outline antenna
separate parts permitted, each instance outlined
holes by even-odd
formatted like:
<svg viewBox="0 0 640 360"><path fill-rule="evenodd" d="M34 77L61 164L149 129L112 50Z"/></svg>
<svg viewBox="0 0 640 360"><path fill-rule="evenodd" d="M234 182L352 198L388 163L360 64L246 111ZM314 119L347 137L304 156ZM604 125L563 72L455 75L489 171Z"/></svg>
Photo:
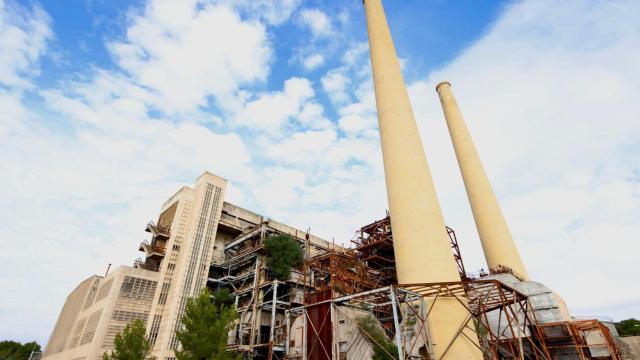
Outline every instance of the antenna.
<svg viewBox="0 0 640 360"><path fill-rule="evenodd" d="M110 268L112 264L110 263L109 263L106 271L104 276L106 279L107 274L108 275Z"/></svg>

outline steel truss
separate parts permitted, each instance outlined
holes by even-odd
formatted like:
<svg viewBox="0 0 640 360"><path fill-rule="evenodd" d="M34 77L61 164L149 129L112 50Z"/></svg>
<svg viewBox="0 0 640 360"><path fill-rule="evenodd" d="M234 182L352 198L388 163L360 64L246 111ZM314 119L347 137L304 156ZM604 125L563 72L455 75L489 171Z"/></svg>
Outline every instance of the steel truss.
<svg viewBox="0 0 640 360"><path fill-rule="evenodd" d="M376 318L386 333L399 349L397 354L386 353L393 359L444 359L453 343L461 337L467 338L481 350L485 359L533 359L537 360L558 359L558 348L574 348L582 360L593 359L595 349L605 349L610 355L604 359L620 359L610 334L604 325L598 321L578 321L548 324L539 324L527 296L497 280L473 280L469 281L393 285L333 299L329 298L289 309L285 313L286 322L285 337L290 338L292 320L299 316L303 317L302 353L294 353L289 345L290 341L285 342L286 359L307 360L341 359L345 355L336 340L338 331L337 316L349 321L338 326L351 326L358 329L358 333L374 344L375 339L359 325L357 319L346 310L350 308L365 310ZM467 316L459 325L458 330L449 343L445 345L439 358L435 358L429 334L428 317L435 304L446 299L457 301L467 312ZM603 342L587 342L587 337L595 331L602 333ZM558 328L564 329L565 338L556 337L556 344L551 341Z"/></svg>
<svg viewBox="0 0 640 360"><path fill-rule="evenodd" d="M392 338L398 350L398 354L392 354L383 349L391 358L414 359L423 358L418 354L422 351L431 352L430 338L428 332L426 304L425 299L419 294L403 288L392 286L388 286L351 295L320 301L291 309L285 313L287 338L291 333L291 319L303 315L303 342L301 354L293 354L287 341L285 352L287 359L323 360L332 359L341 359L341 350L337 338L338 329L336 317L346 318L347 322L340 326L349 326L357 328L359 334L375 344L375 338L370 334L358 323L358 319L348 312L348 308L367 311L377 319L385 332ZM324 307L329 309L316 317L317 309ZM410 325L403 324L402 319L412 318ZM409 336L408 327L415 329L414 336ZM327 331L331 332L330 336L326 336Z"/></svg>

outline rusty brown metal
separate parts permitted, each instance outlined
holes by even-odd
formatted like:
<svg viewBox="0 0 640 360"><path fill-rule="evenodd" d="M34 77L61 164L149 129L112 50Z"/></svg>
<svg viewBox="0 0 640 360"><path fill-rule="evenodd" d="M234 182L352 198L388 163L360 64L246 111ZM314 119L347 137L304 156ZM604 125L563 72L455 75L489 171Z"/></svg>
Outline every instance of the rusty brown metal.
<svg viewBox="0 0 640 360"><path fill-rule="evenodd" d="M580 320L538 324L537 327L542 335L553 358L555 358L560 355L572 355L577 357L582 360L595 359L604 359L617 360L621 359L621 354L609 330L606 325L595 319L590 320ZM593 342L594 338L601 340Z"/></svg>
<svg viewBox="0 0 640 360"><path fill-rule="evenodd" d="M454 258L456 262L461 280L469 280L464 265L461 253L456 235L454 230L450 227L446 226L447 233L449 237L453 253Z"/></svg>
<svg viewBox="0 0 640 360"><path fill-rule="evenodd" d="M305 289L304 304L296 310L306 317L308 324L306 335L308 339L306 345L307 359L322 360L330 358L335 345L332 341L331 320L328 309L335 305L366 303L370 312L380 323L390 338L396 336L393 321L399 321L389 301L387 292L393 292L400 303L414 304L420 301L426 305L425 314L418 313L412 305L406 308L421 322L417 329L428 333L428 320L430 312L436 302L446 298L455 298L470 314L460 326L456 336L478 337L478 344L486 359L530 359L535 360L556 359L561 352L573 351L580 360L601 359L620 360L619 352L607 327L596 319L545 324L539 322L527 296L498 280L485 278L488 274L483 272L479 278L466 272L455 232L447 227L453 253L462 281L397 285L394 268L393 237L389 215L362 227L352 241L355 247L351 249L332 250L306 259L303 268ZM522 280L520 276L507 267L489 269L489 274L509 273ZM600 344L586 339L594 333L600 334L603 340ZM407 343L407 348L402 350L406 355L414 352L416 343ZM607 352L610 356L602 357L603 352ZM599 357L592 355L598 349Z"/></svg>

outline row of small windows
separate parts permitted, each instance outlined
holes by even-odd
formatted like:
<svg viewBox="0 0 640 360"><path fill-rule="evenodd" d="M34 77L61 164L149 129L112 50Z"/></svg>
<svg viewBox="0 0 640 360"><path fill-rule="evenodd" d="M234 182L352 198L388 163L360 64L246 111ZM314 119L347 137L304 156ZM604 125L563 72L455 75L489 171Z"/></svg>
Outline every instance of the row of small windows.
<svg viewBox="0 0 640 360"><path fill-rule="evenodd" d="M162 304L162 305L166 303L167 298L170 285L170 283L163 283L161 291L159 297L158 304Z"/></svg>
<svg viewBox="0 0 640 360"><path fill-rule="evenodd" d="M162 315L155 315L150 329L149 336L149 341L151 345L154 345L156 341L162 317Z"/></svg>
<svg viewBox="0 0 640 360"><path fill-rule="evenodd" d="M120 297L127 297L148 300L152 300L155 292L157 282L145 279L134 277L126 276L122 284L120 291Z"/></svg>
<svg viewBox="0 0 640 360"><path fill-rule="evenodd" d="M118 321L132 322L136 320L141 320L146 323L146 319L148 316L148 312L136 312L119 310L115 310L112 315L112 319Z"/></svg>
<svg viewBox="0 0 640 360"><path fill-rule="evenodd" d="M102 311L102 309L99 309L89 316L85 327L84 332L80 340L80 345L91 342L93 339Z"/></svg>

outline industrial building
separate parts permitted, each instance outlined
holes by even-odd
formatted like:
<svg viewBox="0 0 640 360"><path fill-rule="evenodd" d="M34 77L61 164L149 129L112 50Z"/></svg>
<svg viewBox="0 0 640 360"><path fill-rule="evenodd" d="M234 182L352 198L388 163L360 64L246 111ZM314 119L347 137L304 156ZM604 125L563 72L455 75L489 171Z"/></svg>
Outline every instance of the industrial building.
<svg viewBox="0 0 640 360"><path fill-rule="evenodd" d="M92 276L80 283L70 294L67 298L47 344L43 359L59 360L78 359L102 359L103 352L112 350L115 335L121 332L129 322L139 319L146 321L148 317L154 295L156 291L158 273L121 265L114 271L103 276Z"/></svg>
<svg viewBox="0 0 640 360"><path fill-rule="evenodd" d="M145 320L154 355L161 360L171 360L180 345L176 338L187 300L205 287L230 290L240 316L227 336L229 350L241 353L245 359L292 359L315 360L371 358L377 343L370 330L377 329L396 347L392 354L385 348L389 359L622 359L616 344L616 329L596 319L573 320L561 296L540 283L530 279L448 82L437 84L437 89L489 270L470 275L466 270L454 230L445 225L381 1L364 0L389 207L386 217L358 228L348 247L339 246L224 201L227 180L205 172L192 188L183 187L162 206L157 221L146 224L149 239L138 246L145 256L135 261L135 269L122 267L104 278L93 277L80 284L68 298L45 351L45 359L94 359L111 346L113 329L124 326L120 322L127 277L148 280L154 296L126 297L140 302L126 310ZM297 240L305 261L284 280L277 280L266 265L265 239L275 234L287 234Z"/></svg>

